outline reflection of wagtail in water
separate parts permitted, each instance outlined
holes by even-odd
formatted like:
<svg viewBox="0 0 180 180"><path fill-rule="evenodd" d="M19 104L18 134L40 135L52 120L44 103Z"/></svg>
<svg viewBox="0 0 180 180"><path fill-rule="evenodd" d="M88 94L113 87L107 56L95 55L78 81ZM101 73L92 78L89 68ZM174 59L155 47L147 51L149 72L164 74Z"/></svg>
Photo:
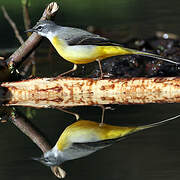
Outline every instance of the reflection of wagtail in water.
<svg viewBox="0 0 180 180"><path fill-rule="evenodd" d="M45 21L41 21L36 24L32 29L27 30L27 31L32 32L36 32L40 35L45 37L49 39L59 54L66 60L73 63L74 65L73 69L61 74L62 75L76 70L77 68L77 64L84 64L96 61L99 63L100 70L101 74L101 79L103 75L100 61L106 58L119 55L138 55L150 57L159 59L170 63L179 64L179 63L169 59L164 58L158 55L153 54L136 50L126 48L122 47L118 44L112 42L108 39L92 33L77 28L65 27L57 25L54 22L46 20Z"/></svg>
<svg viewBox="0 0 180 180"><path fill-rule="evenodd" d="M54 166L59 165L66 161L80 158L96 152L96 151L111 145L116 142L120 140L125 136L136 132L139 131L160 125L164 123L180 117L180 115L177 115L177 116L170 118L160 122L155 123L148 125L133 127L125 127L115 126L104 124L100 126L99 123L94 122L92 121L84 120L80 120L67 127L61 135L58 140L56 144L51 150L44 153L42 157L38 158L34 158L34 160L37 160L44 164L48 166Z"/></svg>

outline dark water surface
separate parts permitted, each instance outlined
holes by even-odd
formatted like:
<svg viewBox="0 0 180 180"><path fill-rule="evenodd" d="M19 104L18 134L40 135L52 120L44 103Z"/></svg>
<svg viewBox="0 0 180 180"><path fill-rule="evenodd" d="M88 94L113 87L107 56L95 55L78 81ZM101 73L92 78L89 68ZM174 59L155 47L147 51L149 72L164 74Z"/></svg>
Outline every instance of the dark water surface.
<svg viewBox="0 0 180 180"><path fill-rule="evenodd" d="M180 179L180 117L172 122L162 126L140 132L112 146L84 158L64 163L63 167L67 172L67 179L89 179L136 180L176 180ZM57 21L60 24L85 28L90 25L94 26L99 30L108 36L120 41L134 37L148 38L158 30L179 34L180 24L179 26L180 13L179 9L180 5L180 1L176 0L169 1L131 0L101 0L97 1L93 0L88 0L84 1L80 0L67 0L60 2L62 8L61 12L57 15ZM32 179L37 180L56 179L49 169L37 162L30 160L30 158L40 156L41 152L37 146L11 123L8 122L0 124L0 155L1 159L0 164L0 180L9 180L13 179L24 180ZM105 113L105 122L110 124L119 125L142 125L160 121L173 116L180 114L179 108L179 104L152 104L150 105L138 105L116 106L114 111L108 110ZM41 131L49 140L53 146L56 142L62 131L69 125L75 121L73 116L54 109L38 109L32 108L35 114L31 120L34 125L38 127ZM37 59L41 59L37 64L37 76L54 76L67 69L72 65L67 62L59 61L58 55L54 52L53 59L42 61L46 53L45 47ZM0 13L1 42L0 49L19 47L10 27ZM101 115L101 109L98 107L76 107L71 110L80 114L81 119L96 121L100 121ZM0 6L4 3L23 33L23 24L20 20L21 14L20 2L11 1L7 2L0 0ZM35 23L44 7L44 1L39 1L31 0L32 8L31 15L33 18L33 23ZM17 107L20 111L26 114L27 108Z"/></svg>

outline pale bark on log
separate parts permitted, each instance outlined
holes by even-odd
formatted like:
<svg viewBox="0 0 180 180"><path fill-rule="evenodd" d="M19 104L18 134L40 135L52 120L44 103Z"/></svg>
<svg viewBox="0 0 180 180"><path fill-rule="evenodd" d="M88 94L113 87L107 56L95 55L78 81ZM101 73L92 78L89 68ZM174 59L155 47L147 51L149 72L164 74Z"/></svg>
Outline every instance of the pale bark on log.
<svg viewBox="0 0 180 180"><path fill-rule="evenodd" d="M58 79L44 78L26 80L18 82L3 83L2 86L7 88L8 92L6 96L6 100L9 100L7 105L17 105L39 107L45 108L48 107L66 107L88 105L117 104L135 104L158 103L180 103L180 77L158 78L135 78L123 79L125 78L117 79L102 79L72 78L63 78Z"/></svg>

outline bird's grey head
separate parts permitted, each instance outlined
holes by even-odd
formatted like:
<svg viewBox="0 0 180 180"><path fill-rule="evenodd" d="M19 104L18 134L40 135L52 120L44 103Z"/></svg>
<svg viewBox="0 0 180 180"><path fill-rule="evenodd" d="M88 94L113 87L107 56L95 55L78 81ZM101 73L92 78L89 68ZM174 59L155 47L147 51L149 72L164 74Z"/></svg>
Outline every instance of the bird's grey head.
<svg viewBox="0 0 180 180"><path fill-rule="evenodd" d="M57 166L63 163L64 161L62 157L61 159L61 154L59 154L55 152L54 152L53 148L52 150L48 151L42 155L43 156L36 158L34 158L32 159L38 161L47 166Z"/></svg>
<svg viewBox="0 0 180 180"><path fill-rule="evenodd" d="M57 25L52 21L48 20L42 20L44 21L40 21L31 29L29 29L25 32L35 32L42 36L47 37L47 38L52 35L55 31Z"/></svg>

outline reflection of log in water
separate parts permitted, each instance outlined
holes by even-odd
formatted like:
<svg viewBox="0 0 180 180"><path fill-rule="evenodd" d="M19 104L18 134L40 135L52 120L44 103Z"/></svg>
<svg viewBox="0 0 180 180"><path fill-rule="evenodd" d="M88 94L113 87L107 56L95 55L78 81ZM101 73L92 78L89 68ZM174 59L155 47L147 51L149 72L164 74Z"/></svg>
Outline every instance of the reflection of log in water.
<svg viewBox="0 0 180 180"><path fill-rule="evenodd" d="M26 80L19 82L4 83L1 85L9 90L7 94L6 98L9 102L6 104L11 105L18 105L40 107L59 106L57 107L66 106L91 105L104 104L134 104L157 103L169 103L180 102L180 78L176 77L172 77L168 78L140 78L118 79L104 79L100 80L96 79L74 78L65 78L53 79L49 78L35 79Z"/></svg>

